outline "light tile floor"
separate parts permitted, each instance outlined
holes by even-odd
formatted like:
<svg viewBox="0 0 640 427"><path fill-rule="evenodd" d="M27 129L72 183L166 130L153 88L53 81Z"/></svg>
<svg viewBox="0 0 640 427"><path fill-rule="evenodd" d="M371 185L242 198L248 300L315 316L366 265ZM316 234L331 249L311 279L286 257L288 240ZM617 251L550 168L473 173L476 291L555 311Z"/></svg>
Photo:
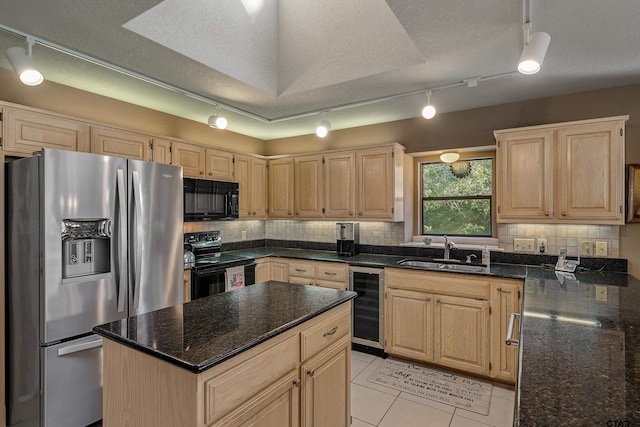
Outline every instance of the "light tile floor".
<svg viewBox="0 0 640 427"><path fill-rule="evenodd" d="M369 376L383 360L382 358L352 350L351 379L351 405L352 427L489 427L511 427L513 423L513 414L515 394L512 390L495 385L492 389L492 396L489 414L486 416L396 390L367 381Z"/></svg>

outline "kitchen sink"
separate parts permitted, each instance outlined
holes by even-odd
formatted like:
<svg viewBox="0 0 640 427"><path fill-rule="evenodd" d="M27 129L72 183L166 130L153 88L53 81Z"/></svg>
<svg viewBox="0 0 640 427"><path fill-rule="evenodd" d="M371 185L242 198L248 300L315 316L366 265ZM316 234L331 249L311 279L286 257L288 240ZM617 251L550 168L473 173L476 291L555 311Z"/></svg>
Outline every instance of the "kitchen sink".
<svg viewBox="0 0 640 427"><path fill-rule="evenodd" d="M418 268L455 271L470 272L482 272L486 270L485 266L481 264L467 264L453 261L453 263L445 262L438 260L427 261L425 260L419 260L405 259L397 262L398 265L402 266Z"/></svg>

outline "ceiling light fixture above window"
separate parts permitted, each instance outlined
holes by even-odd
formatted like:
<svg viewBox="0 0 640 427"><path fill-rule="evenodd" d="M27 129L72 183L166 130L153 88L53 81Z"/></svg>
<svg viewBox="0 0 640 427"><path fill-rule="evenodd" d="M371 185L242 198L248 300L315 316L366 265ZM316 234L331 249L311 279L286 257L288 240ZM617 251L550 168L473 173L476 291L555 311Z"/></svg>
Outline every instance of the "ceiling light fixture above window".
<svg viewBox="0 0 640 427"><path fill-rule="evenodd" d="M531 5L531 0L524 0L523 4L524 18L524 24L523 28L524 34L524 46L518 66L518 71L522 74L527 75L531 75L539 72L544 61L551 39L549 33L541 32L531 33L532 24L530 19Z"/></svg>
<svg viewBox="0 0 640 427"><path fill-rule="evenodd" d="M431 103L431 95L432 91L428 90L426 93L427 97L427 104L422 110L422 116L426 119L432 119L436 114L436 109Z"/></svg>
<svg viewBox="0 0 640 427"><path fill-rule="evenodd" d="M32 52L32 48L35 42L34 38L28 37L26 39L28 47L27 53L22 47L13 47L9 48L5 51L5 55L14 70L18 73L19 77L23 84L30 86L35 86L41 84L44 80L43 74L38 69L33 61Z"/></svg>
<svg viewBox="0 0 640 427"><path fill-rule="evenodd" d="M445 163L452 163L457 161L460 157L459 153L455 152L456 151L452 151L450 152L445 152L440 155L440 160Z"/></svg>

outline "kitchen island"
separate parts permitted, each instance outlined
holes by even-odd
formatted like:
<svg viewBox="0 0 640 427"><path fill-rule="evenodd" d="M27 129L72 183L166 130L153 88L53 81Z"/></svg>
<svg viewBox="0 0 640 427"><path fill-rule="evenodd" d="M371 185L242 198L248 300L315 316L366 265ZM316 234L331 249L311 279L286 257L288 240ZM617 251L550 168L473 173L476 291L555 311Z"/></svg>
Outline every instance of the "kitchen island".
<svg viewBox="0 0 640 427"><path fill-rule="evenodd" d="M228 426L255 422L267 426L298 425L301 419L305 425L349 425L351 299L357 295L351 292L270 281L96 327L94 331L104 337L104 375L103 426Z"/></svg>

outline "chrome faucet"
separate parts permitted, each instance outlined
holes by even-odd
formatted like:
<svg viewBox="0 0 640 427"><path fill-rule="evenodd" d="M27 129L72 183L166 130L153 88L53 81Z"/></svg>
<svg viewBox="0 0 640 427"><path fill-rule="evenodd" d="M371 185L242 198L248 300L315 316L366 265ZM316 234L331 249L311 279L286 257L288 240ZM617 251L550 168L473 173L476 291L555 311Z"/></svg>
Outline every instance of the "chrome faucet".
<svg viewBox="0 0 640 427"><path fill-rule="evenodd" d="M448 236L444 235L444 259L448 260L449 258L450 260L450 250L453 249L457 249L457 247L454 242L450 241L447 237Z"/></svg>

